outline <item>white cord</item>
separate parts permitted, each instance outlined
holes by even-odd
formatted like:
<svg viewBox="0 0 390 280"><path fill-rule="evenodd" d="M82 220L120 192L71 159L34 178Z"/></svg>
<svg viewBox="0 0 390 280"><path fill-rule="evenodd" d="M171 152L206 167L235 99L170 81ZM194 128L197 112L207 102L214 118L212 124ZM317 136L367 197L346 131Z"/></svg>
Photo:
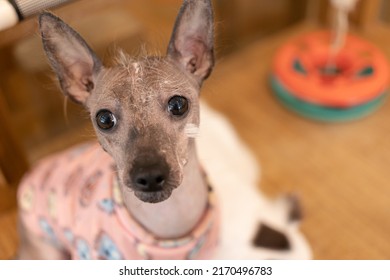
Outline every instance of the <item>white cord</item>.
<svg viewBox="0 0 390 280"><path fill-rule="evenodd" d="M348 31L348 15L354 8L358 0L330 0L333 6L336 11L336 15L334 19L333 34L330 50L330 55L327 62L325 69L326 73L334 75L337 71L334 59L337 54L344 45L346 35Z"/></svg>
<svg viewBox="0 0 390 280"><path fill-rule="evenodd" d="M358 0L331 0L331 4L332 4L336 11L335 21L334 28L334 36L331 47L332 55L334 55L343 47L345 40L346 34L348 30L348 15L355 7Z"/></svg>

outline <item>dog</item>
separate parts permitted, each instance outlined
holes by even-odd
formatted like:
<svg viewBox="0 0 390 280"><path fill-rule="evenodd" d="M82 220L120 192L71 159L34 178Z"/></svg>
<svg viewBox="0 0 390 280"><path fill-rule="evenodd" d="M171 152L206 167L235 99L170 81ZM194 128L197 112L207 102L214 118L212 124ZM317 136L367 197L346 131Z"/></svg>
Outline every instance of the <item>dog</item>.
<svg viewBox="0 0 390 280"><path fill-rule="evenodd" d="M204 80L208 78L214 66L214 34L212 5L209 0L184 0L174 26L166 56L162 57L151 56L132 58L121 52L114 67L106 67L78 33L57 17L47 12L40 15L39 23L44 49L64 94L72 100L84 106L89 113L99 143L87 143L45 158L24 177L18 192L20 213L19 230L21 243L18 254L19 259L133 259L286 258L310 258L310 248L298 229L297 207L294 198L282 199L275 203L262 198L252 187L257 182L256 163L239 141L230 125L217 113L205 106L203 114L213 121L203 120L215 126L207 133L212 139L199 136L201 148L217 142L217 148L200 149L201 164L197 151L195 138L199 135L200 113L200 90ZM218 151L224 146L230 150L231 159L244 164L226 170L209 158L214 154L222 161L228 154ZM242 178L233 174L240 173L240 169L249 176ZM215 192L222 198L220 203L216 198ZM256 234L257 224L259 220L261 225ZM223 180L215 179L217 173Z"/></svg>

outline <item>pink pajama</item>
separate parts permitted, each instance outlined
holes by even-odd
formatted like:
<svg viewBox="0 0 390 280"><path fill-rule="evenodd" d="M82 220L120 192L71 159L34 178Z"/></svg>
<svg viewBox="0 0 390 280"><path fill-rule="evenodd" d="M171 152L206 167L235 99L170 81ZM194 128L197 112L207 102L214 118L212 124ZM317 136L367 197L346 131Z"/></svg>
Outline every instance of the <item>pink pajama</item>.
<svg viewBox="0 0 390 280"><path fill-rule="evenodd" d="M118 183L112 158L96 143L89 143L80 145L42 160L35 169L25 176L19 189L18 196L21 219L29 232L50 240L63 248L71 254L72 259L207 259L212 257L212 253L217 244L218 234L218 215L212 191L210 191L209 203L203 217L194 230L186 236L176 239L158 239L140 225L129 213L123 203L120 189Z"/></svg>

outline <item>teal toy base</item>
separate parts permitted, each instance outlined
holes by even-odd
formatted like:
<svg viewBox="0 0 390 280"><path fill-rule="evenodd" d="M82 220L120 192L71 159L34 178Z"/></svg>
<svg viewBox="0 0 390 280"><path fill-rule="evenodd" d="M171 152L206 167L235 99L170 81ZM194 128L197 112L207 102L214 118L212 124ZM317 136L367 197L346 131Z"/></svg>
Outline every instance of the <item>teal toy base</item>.
<svg viewBox="0 0 390 280"><path fill-rule="evenodd" d="M316 105L304 101L295 97L287 90L276 76L271 76L271 86L274 91L277 98L289 109L305 117L317 120L331 122L351 121L362 118L370 114L379 108L384 102L387 96L386 91L376 98L364 104L348 108L334 108Z"/></svg>

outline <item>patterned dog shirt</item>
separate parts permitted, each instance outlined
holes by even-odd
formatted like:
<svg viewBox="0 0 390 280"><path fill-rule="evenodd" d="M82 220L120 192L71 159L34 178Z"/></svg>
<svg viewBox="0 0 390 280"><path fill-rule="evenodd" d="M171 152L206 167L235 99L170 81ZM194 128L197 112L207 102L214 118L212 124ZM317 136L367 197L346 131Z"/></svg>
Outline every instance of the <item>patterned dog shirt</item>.
<svg viewBox="0 0 390 280"><path fill-rule="evenodd" d="M71 254L72 259L210 259L217 244L219 220L213 193L210 189L208 203L205 213L192 232L181 238L175 239L159 239L142 227L130 214L124 205L116 174L113 160L96 142L81 145L51 156L39 162L36 168L26 175L21 184L18 193L18 200L22 222L29 231L50 241L63 248Z"/></svg>

